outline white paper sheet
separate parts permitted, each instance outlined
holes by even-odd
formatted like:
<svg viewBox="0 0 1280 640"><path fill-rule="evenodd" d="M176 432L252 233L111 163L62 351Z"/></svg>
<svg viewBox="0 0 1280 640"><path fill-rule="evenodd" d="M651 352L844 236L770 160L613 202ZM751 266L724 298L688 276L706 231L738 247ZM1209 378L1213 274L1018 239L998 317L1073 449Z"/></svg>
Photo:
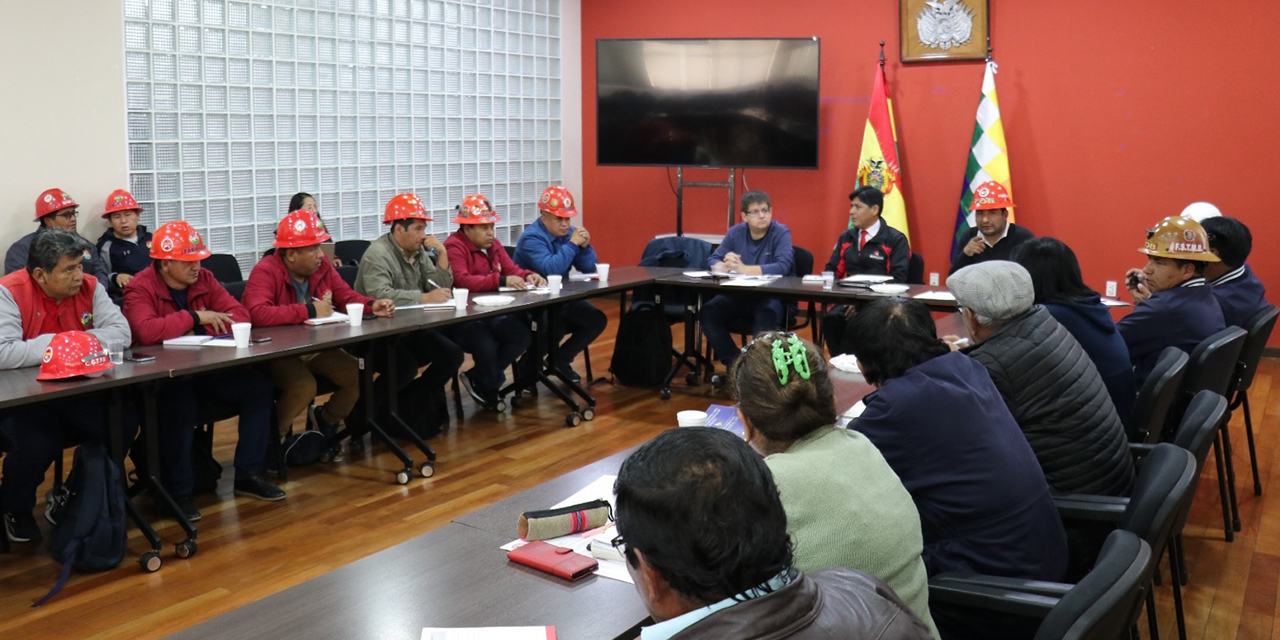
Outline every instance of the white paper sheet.
<svg viewBox="0 0 1280 640"><path fill-rule="evenodd" d="M721 286L750 287L757 287L762 286L768 283L767 280L751 278L734 278L721 282Z"/></svg>
<svg viewBox="0 0 1280 640"><path fill-rule="evenodd" d="M305 324L313 326L338 323L347 322L349 321L349 316L343 313L335 312L329 316L322 318L313 318L305 320Z"/></svg>
<svg viewBox="0 0 1280 640"><path fill-rule="evenodd" d="M607 500L612 507L615 502L613 487L616 480L616 475L606 475L599 478L551 508L557 508L597 500ZM571 549L575 552L586 557L593 557L589 549L592 539L603 534L607 531L612 530L614 526L612 522L604 526L582 532L545 540L548 544ZM598 560L600 566L596 573L601 576L633 584L624 564L607 560ZM505 551L510 551L525 545L527 541L517 539L499 547Z"/></svg>
<svg viewBox="0 0 1280 640"><path fill-rule="evenodd" d="M914 299L926 300L946 301L955 302L956 298L949 291L929 291L914 295Z"/></svg>
<svg viewBox="0 0 1280 640"><path fill-rule="evenodd" d="M858 274L841 279L840 282L865 282L874 283L887 282L893 279L893 277L889 275L867 274Z"/></svg>
<svg viewBox="0 0 1280 640"><path fill-rule="evenodd" d="M424 628L420 640L556 640L555 627L550 626L544 627L494 627L472 628Z"/></svg>
<svg viewBox="0 0 1280 640"><path fill-rule="evenodd" d="M1104 297L1101 299L1103 304L1109 307L1121 307L1130 306L1129 303L1113 298Z"/></svg>
<svg viewBox="0 0 1280 640"><path fill-rule="evenodd" d="M841 354L831 358L830 363L833 367L841 371L858 374L862 374L858 367L856 357L851 354Z"/></svg>
<svg viewBox="0 0 1280 640"><path fill-rule="evenodd" d="M456 303L451 301L436 303L423 303L411 305L399 306L395 307L396 311L407 310L421 309L425 311L446 310L451 310L456 309Z"/></svg>

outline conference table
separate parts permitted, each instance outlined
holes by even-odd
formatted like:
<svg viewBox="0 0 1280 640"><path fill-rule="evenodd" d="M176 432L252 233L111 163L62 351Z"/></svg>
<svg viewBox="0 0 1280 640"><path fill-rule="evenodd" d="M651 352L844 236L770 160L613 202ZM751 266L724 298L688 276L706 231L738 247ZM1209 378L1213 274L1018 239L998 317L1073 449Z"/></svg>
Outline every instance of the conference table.
<svg viewBox="0 0 1280 640"><path fill-rule="evenodd" d="M594 574L572 583L508 561L500 546L516 538L516 522L521 512L555 505L603 476L616 475L622 463L638 447L632 447L455 519L450 524L170 636L176 640L200 640L229 637L303 637L313 640L358 638L418 638L424 627L555 626L559 640L620 639L637 638L641 627L649 616L633 585ZM838 408L845 411L874 389L859 375L830 369ZM956 313L938 321L939 334L964 332Z"/></svg>

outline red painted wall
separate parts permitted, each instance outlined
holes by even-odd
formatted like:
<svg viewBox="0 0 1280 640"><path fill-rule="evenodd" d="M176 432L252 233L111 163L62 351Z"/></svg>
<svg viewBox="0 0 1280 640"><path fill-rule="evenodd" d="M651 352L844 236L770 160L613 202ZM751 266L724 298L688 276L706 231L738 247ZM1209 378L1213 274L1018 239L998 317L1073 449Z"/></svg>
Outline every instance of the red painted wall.
<svg viewBox="0 0 1280 640"><path fill-rule="evenodd" d="M1249 225L1256 239L1251 264L1263 280L1280 289L1280 254L1272 250L1280 224L1271 204L1280 164L1280 52L1275 47L1280 3L1248 0L1219 5L1189 0L1158 2L1019 2L991 0L992 45L1000 68L996 82L1009 150L1018 221L1040 235L1052 235L1069 243L1081 259L1087 282L1101 292L1107 279L1121 280L1125 270L1145 262L1137 252L1145 229L1193 201L1207 200ZM664 168L596 166L595 39L623 37L821 37L820 169L813 171L748 170L745 182L772 194L775 218L791 226L796 244L814 251L820 268L837 234L847 226L848 192L852 190L880 39L886 40L887 76L895 111L913 248L925 255L927 271L946 272L957 205L984 71L981 62L903 64L898 61L898 1L799 0L784 3L762 0L583 0L582 9L584 168L582 202L603 260L632 265L653 235L674 231L675 197ZM686 231L723 232L727 200L725 190L686 190ZM725 179L726 171L686 170L686 179Z"/></svg>

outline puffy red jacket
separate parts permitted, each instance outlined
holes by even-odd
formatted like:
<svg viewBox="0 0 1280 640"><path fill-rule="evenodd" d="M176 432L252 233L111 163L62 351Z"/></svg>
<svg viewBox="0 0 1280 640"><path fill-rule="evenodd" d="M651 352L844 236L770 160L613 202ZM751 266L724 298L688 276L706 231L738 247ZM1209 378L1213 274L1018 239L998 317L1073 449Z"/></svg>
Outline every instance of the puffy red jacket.
<svg viewBox="0 0 1280 640"><path fill-rule="evenodd" d="M40 316L43 312L43 303L37 300L37 296L43 296L38 284L32 280L29 274L24 268L0 278L0 285L9 290L19 310L22 326L23 340L30 340L39 335L44 321ZM95 277L85 277L76 295L62 301L58 308L58 324L61 331L86 331L93 328L94 290L99 284Z"/></svg>
<svg viewBox="0 0 1280 640"><path fill-rule="evenodd" d="M282 258L282 251L278 250L259 261L250 274L243 297L244 306L248 308L253 324L260 327L300 324L306 321L313 311L310 305L296 303L296 292L291 280L291 276ZM362 295L353 290L341 277L330 261L321 259L320 268L308 278L310 296L330 302L336 311L342 312L347 304L364 303L366 313L370 312L374 299Z"/></svg>
<svg viewBox="0 0 1280 640"><path fill-rule="evenodd" d="M124 314L130 325L135 346L152 345L187 334L196 327L196 319L191 312L212 311L230 314L233 322L250 322L250 315L247 309L229 293L208 269L201 268L197 282L187 288L188 310L179 309L166 283L155 268L147 267L137 273L124 288ZM204 325L206 334L213 335L215 332L210 325Z"/></svg>
<svg viewBox="0 0 1280 640"><path fill-rule="evenodd" d="M535 272L521 268L514 263L496 237L487 253L479 248L459 229L445 240L444 244L446 248L450 267L453 273L454 286L472 291L496 291L502 284L503 277L511 276L525 277Z"/></svg>

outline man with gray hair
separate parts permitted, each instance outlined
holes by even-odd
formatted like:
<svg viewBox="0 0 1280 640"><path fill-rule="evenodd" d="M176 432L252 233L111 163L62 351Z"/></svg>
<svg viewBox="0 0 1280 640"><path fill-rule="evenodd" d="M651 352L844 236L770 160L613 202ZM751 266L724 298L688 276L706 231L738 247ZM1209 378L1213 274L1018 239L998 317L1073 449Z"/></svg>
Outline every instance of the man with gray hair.
<svg viewBox="0 0 1280 640"><path fill-rule="evenodd" d="M1058 492L1126 496L1135 475L1124 429L1097 369L1079 343L1044 308L1033 304L1034 290L1030 275L1020 264L1006 261L989 261L962 268L948 278L947 285L961 307L962 317L974 343L962 349L987 369L1039 461L1051 488Z"/></svg>
<svg viewBox="0 0 1280 640"><path fill-rule="evenodd" d="M113 339L129 344L131 335L127 321L95 277L85 277L84 262L88 243L75 233L49 228L35 237L26 256L26 268L0 278L0 369L15 369L40 365L55 334L71 330L90 332L104 344ZM91 396L71 402L41 403L6 413L0 420L0 432L8 452L3 462L3 478L0 482L0 502L7 537L14 542L38 541L42 536L32 514L36 491L46 471L63 449L62 432L93 442L106 442L105 402L101 397Z"/></svg>

